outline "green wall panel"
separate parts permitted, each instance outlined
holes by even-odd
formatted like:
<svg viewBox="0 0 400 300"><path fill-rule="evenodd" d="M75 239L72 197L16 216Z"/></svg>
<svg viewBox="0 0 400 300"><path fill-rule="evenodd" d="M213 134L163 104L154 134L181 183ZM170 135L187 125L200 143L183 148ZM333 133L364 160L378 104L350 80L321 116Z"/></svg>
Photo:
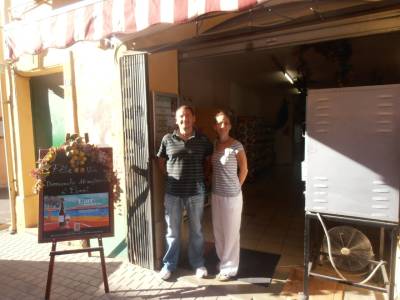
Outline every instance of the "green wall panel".
<svg viewBox="0 0 400 300"><path fill-rule="evenodd" d="M34 77L30 80L30 84L32 108L32 112L35 146L35 154L37 159L38 151L41 148L48 148L52 146L59 146L64 142L66 133L66 114L69 110L70 103L64 99L63 78L63 74L60 73L50 75Z"/></svg>

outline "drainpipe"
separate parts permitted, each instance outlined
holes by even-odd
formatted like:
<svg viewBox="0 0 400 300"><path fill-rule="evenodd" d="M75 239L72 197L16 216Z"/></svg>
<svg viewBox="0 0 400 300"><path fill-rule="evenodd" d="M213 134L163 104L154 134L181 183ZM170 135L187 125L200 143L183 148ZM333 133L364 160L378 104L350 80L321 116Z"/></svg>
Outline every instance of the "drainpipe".
<svg viewBox="0 0 400 300"><path fill-rule="evenodd" d="M11 224L10 233L16 233L17 229L16 199L17 193L17 182L14 170L13 156L12 147L12 140L11 133L14 128L12 113L12 90L10 73L11 75L11 68L10 64L4 62L4 50L3 25L5 24L6 16L6 10L9 6L9 1L1 1L2 5L2 9L0 9L0 76L0 91L1 107L4 129L4 139L5 149L6 167L10 202ZM7 91L7 84L6 70L10 85Z"/></svg>
<svg viewBox="0 0 400 300"><path fill-rule="evenodd" d="M75 134L79 134L80 133L79 129L78 112L77 95L76 91L75 76L74 57L72 51L68 52L67 64L65 68L64 69L64 82L65 88L70 99L72 104L73 125L73 129Z"/></svg>
<svg viewBox="0 0 400 300"><path fill-rule="evenodd" d="M16 198L17 194L17 182L14 170L14 166L15 166L13 158L12 144L12 134L10 133L14 131L14 124L12 114L12 96L11 81L10 84L9 97L7 97L6 80L5 70L1 70L0 79L1 102L4 130L5 155L6 161L6 167L8 182L9 196L10 204L11 222L10 233L14 234L17 230ZM10 66L8 63L6 66L8 73L8 77L11 73ZM2 52L0 55L0 61L2 61ZM11 78L9 77L9 81Z"/></svg>

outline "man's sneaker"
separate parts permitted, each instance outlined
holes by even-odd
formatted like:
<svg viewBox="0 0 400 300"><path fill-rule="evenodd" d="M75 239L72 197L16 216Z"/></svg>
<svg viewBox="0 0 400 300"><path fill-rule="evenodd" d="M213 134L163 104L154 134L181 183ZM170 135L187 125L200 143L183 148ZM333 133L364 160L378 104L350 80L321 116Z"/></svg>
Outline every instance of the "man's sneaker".
<svg viewBox="0 0 400 300"><path fill-rule="evenodd" d="M164 280L168 280L171 276L171 272L170 271L166 269L162 269L158 274L160 278L160 279Z"/></svg>
<svg viewBox="0 0 400 300"><path fill-rule="evenodd" d="M200 267L196 269L196 277L199 278L203 278L207 276L208 274L207 269L203 266L204 267Z"/></svg>

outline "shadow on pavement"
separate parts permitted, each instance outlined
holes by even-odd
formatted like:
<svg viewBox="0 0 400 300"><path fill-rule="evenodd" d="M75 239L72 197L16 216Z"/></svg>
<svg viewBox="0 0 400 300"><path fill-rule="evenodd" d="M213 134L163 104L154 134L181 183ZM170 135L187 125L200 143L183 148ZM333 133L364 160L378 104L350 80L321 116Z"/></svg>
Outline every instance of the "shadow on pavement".
<svg viewBox="0 0 400 300"><path fill-rule="evenodd" d="M235 284L211 285L204 284L206 285L202 285L191 287L185 287L177 288L179 287L152 289L143 289L121 290L111 291L112 299L126 299L132 297L139 297L143 299L192 299L208 297L214 298L223 297L227 297L230 299L236 295L244 295L248 294L261 296L266 290L255 291L254 286Z"/></svg>
<svg viewBox="0 0 400 300"><path fill-rule="evenodd" d="M1 299L44 299L46 287L49 261L33 261L20 259L22 260L0 260L0 270L3 270L0 275L0 283ZM71 262L57 261L57 257L56 259L52 282L51 299L59 299L70 296L77 292L91 296L104 294L104 289L100 262ZM108 278L117 270L121 263L115 262L106 263Z"/></svg>

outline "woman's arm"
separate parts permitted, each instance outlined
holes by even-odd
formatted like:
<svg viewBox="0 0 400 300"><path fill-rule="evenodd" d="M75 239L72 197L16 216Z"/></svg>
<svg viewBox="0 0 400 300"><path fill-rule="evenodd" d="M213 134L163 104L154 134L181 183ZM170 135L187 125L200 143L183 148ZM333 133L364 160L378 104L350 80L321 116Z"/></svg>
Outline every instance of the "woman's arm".
<svg viewBox="0 0 400 300"><path fill-rule="evenodd" d="M240 184L242 185L244 182L246 178L248 173L247 158L244 150L240 150L236 155L238 163L239 173L238 175Z"/></svg>

